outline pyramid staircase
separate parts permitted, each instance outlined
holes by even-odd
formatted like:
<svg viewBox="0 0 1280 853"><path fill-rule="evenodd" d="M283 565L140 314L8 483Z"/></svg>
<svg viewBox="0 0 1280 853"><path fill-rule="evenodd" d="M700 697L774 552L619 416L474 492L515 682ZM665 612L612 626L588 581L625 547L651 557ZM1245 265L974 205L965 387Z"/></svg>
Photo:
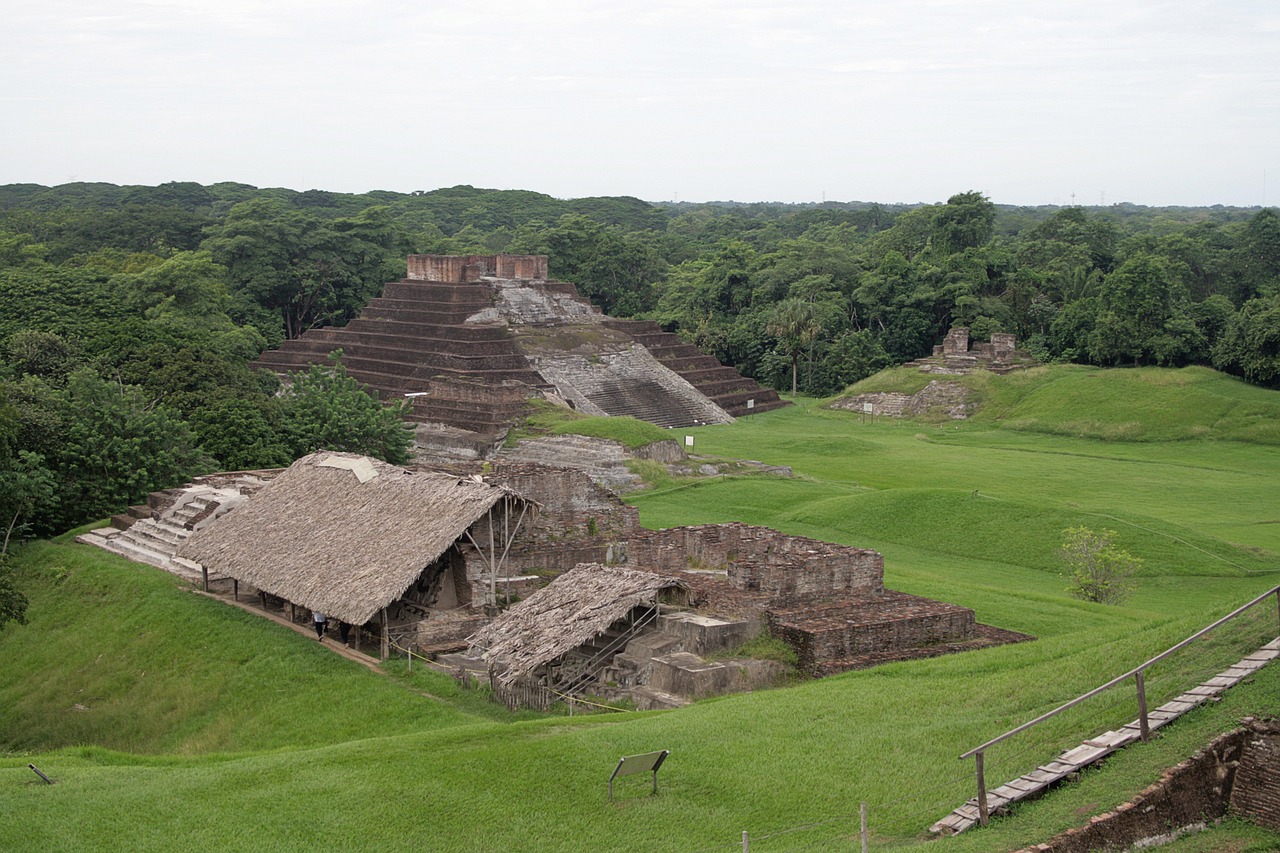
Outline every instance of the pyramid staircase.
<svg viewBox="0 0 1280 853"><path fill-rule="evenodd" d="M663 331L657 323L651 321L608 318L603 321L606 327L624 333L643 346L663 365L679 375L732 416L737 417L774 410L791 404L780 398L775 390L764 387L739 373L736 369L723 365L715 358L684 342L675 334Z"/></svg>
<svg viewBox="0 0 1280 853"><path fill-rule="evenodd" d="M341 348L347 373L386 400L409 398L413 407L407 419L420 424L435 423L481 435L498 436L528 411L527 399L535 392L556 390L523 355L508 320L498 311L498 290L511 283L493 277L460 283L407 278L391 284L345 327L314 329L261 355L253 366L284 374L326 362L330 352ZM662 365L672 370L734 417L786 406L772 389L765 389L649 322L606 319L567 282L538 281L535 286L546 293L571 300L589 309L573 319L544 321L551 325L563 322L598 322L643 344ZM669 390L639 382L622 381L587 398L611 415L627 414L665 426L686 426L706 422Z"/></svg>
<svg viewBox="0 0 1280 853"><path fill-rule="evenodd" d="M261 355L254 366L280 373L304 370L311 364L324 363L331 351L342 348L346 372L385 399L403 399L408 394L413 407L407 419L419 423L438 423L482 434L496 433L524 414L530 389L552 390L517 349L506 324L465 321L492 306L491 290L483 285L406 280L391 283L348 326L312 330Z"/></svg>

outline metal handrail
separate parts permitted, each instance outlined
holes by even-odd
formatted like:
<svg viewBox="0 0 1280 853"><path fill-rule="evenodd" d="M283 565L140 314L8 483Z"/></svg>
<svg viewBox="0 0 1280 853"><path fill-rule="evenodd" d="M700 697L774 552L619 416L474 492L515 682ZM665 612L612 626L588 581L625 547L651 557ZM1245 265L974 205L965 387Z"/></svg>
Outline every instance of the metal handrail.
<svg viewBox="0 0 1280 853"><path fill-rule="evenodd" d="M1248 603L1131 670L1080 696L1030 721L962 754L959 759L967 758L1014 735L1026 730L1144 671L1152 665L1160 661L1273 595L1280 595L1280 584Z"/></svg>
<svg viewBox="0 0 1280 853"><path fill-rule="evenodd" d="M988 812L984 771L984 756L985 750L1050 718L1081 703L1130 678L1134 678L1137 694L1141 738L1144 742L1150 736L1145 689L1145 672L1147 668L1164 659L1265 600L1275 595L1280 611L1280 584L1249 602L1136 667L1040 716L962 754L960 760L974 756L977 779L979 817L981 825L986 826L988 821Z"/></svg>

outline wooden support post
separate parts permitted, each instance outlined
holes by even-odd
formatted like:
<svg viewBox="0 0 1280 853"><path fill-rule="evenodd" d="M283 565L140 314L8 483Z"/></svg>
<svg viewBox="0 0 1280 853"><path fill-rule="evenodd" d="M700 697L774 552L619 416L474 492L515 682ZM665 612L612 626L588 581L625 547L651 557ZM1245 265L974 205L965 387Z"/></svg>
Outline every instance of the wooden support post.
<svg viewBox="0 0 1280 853"><path fill-rule="evenodd" d="M497 597L496 592L497 574L496 551L495 546L493 510L491 506L488 513L489 551L490 577L490 603L495 609L497 606Z"/></svg>
<svg viewBox="0 0 1280 853"><path fill-rule="evenodd" d="M987 827L989 820L989 815L984 770L984 755L983 751L977 751L975 755L978 794L977 799L979 814L980 826Z"/></svg>
<svg viewBox="0 0 1280 853"><path fill-rule="evenodd" d="M291 622L296 622L296 604L290 601L290 610Z"/></svg>
<svg viewBox="0 0 1280 853"><path fill-rule="evenodd" d="M206 566L202 566L203 587L203 591L207 593L209 589L208 570Z"/></svg>
<svg viewBox="0 0 1280 853"><path fill-rule="evenodd" d="M1140 670L1135 673L1135 680L1137 695L1139 715L1140 734L1141 740L1145 742L1149 740L1150 732L1147 703L1145 691L1145 684L1144 671Z"/></svg>
<svg viewBox="0 0 1280 853"><path fill-rule="evenodd" d="M233 578L233 596L234 600L238 601L238 580Z"/></svg>
<svg viewBox="0 0 1280 853"><path fill-rule="evenodd" d="M385 607L381 611L382 619L382 626L381 639L380 656L383 661L387 660L389 656L389 634L388 615Z"/></svg>

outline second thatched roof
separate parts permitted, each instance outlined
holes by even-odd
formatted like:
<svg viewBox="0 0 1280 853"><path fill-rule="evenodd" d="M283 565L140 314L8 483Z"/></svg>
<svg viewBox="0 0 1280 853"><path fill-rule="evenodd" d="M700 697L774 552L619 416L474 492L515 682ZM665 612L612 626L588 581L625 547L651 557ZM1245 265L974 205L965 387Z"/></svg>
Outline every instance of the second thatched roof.
<svg viewBox="0 0 1280 853"><path fill-rule="evenodd" d="M181 548L178 555L292 602L356 625L368 622L377 611L399 598L418 576L494 506L501 503L518 514L527 501L511 490L452 475L413 472L370 458L347 453L321 452L301 458L248 501L207 528L194 533Z"/></svg>
<svg viewBox="0 0 1280 853"><path fill-rule="evenodd" d="M553 660L602 633L636 606L655 602L660 590L681 585L677 579L642 571L586 563L578 565L503 613L501 617L483 628L470 638L471 648L482 650L486 660L507 665L498 677L500 682L509 684L543 664Z"/></svg>

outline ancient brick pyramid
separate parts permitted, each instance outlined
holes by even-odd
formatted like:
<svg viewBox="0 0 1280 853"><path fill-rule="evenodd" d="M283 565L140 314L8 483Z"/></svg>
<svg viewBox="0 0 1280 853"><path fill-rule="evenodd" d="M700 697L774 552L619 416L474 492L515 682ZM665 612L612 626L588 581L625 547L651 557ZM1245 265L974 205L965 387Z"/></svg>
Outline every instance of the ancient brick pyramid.
<svg viewBox="0 0 1280 853"><path fill-rule="evenodd" d="M413 402L411 419L493 436L524 416L530 396L557 396L587 414L629 415L669 428L721 422L787 405L774 390L762 387L651 322L610 318L579 296L573 284L547 279L547 257L526 255L464 256L412 255L408 259L406 279L391 283L346 327L314 329L263 354L254 365L283 374L325 361L332 350L341 349L348 373L386 399L406 397Z"/></svg>

